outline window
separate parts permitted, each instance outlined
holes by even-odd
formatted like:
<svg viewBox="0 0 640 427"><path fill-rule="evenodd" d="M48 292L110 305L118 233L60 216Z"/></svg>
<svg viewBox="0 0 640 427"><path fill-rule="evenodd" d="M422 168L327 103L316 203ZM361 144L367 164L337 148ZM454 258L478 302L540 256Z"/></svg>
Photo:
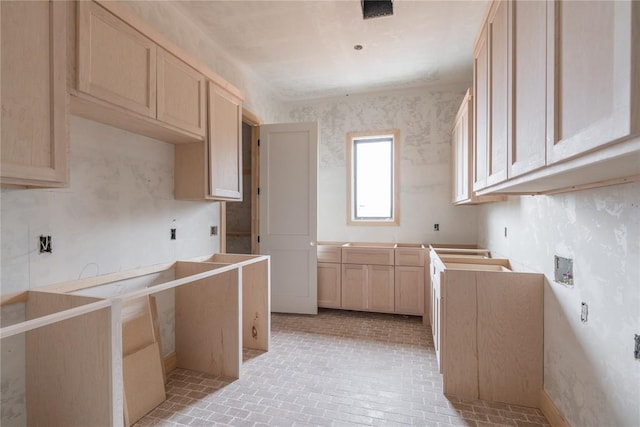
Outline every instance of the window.
<svg viewBox="0 0 640 427"><path fill-rule="evenodd" d="M348 200L348 224L357 225L398 225L398 186L397 171L399 147L399 133L397 129L375 132L355 132L347 134Z"/></svg>

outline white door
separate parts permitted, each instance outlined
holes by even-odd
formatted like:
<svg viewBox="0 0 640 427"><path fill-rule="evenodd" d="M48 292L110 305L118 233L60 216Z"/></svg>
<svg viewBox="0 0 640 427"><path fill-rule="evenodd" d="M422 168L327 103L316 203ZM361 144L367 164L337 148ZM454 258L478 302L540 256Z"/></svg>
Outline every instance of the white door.
<svg viewBox="0 0 640 427"><path fill-rule="evenodd" d="M317 314L317 268L316 249L317 227L317 146L318 130L317 123L261 125L260 130L260 193L259 197L260 213L260 253L271 256L271 307L274 312Z"/></svg>

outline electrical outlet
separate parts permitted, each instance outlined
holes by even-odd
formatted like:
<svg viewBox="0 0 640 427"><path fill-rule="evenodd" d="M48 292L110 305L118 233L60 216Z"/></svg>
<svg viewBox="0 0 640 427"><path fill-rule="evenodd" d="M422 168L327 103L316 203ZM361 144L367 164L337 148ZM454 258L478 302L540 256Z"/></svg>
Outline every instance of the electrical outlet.
<svg viewBox="0 0 640 427"><path fill-rule="evenodd" d="M574 286L573 276L573 263L572 259L560 257L556 255L555 257L554 272L554 278L556 282L563 284L567 286Z"/></svg>
<svg viewBox="0 0 640 427"><path fill-rule="evenodd" d="M51 236L45 236L41 235L39 238L39 252L42 253L52 253L52 240Z"/></svg>
<svg viewBox="0 0 640 427"><path fill-rule="evenodd" d="M176 240L176 230L177 229L173 228L171 230L171 240Z"/></svg>
<svg viewBox="0 0 640 427"><path fill-rule="evenodd" d="M216 226L211 226L210 229L210 235L213 236L217 235L218 233L218 227Z"/></svg>
<svg viewBox="0 0 640 427"><path fill-rule="evenodd" d="M506 238L508 234L508 230L507 227L504 227L504 237Z"/></svg>
<svg viewBox="0 0 640 427"><path fill-rule="evenodd" d="M587 303L583 302L581 304L581 322L586 323L587 323L588 319L588 307Z"/></svg>
<svg viewBox="0 0 640 427"><path fill-rule="evenodd" d="M435 224L434 225L434 231L439 231L439 224L437 223Z"/></svg>

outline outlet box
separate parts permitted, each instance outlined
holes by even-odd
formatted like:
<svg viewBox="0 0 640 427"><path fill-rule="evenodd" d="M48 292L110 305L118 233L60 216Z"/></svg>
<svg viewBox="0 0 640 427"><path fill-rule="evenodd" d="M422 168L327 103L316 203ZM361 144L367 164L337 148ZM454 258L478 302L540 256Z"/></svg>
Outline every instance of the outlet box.
<svg viewBox="0 0 640 427"><path fill-rule="evenodd" d="M218 233L218 227L216 226L211 226L210 229L210 235L213 236L217 235Z"/></svg>
<svg viewBox="0 0 640 427"><path fill-rule="evenodd" d="M640 335L636 334L634 335L635 345L634 356L636 360L640 360Z"/></svg>
<svg viewBox="0 0 640 427"><path fill-rule="evenodd" d="M566 286L574 286L573 276L573 260L568 258L564 258L556 255L555 258L554 278L555 282L561 283Z"/></svg>
<svg viewBox="0 0 640 427"><path fill-rule="evenodd" d="M581 305L581 322L586 323L588 320L588 306L586 302L582 302Z"/></svg>
<svg viewBox="0 0 640 427"><path fill-rule="evenodd" d="M439 224L437 223L435 224L434 225L434 231L439 231Z"/></svg>
<svg viewBox="0 0 640 427"><path fill-rule="evenodd" d="M39 252L42 253L52 253L52 240L51 236L45 236L41 235L40 237L39 235Z"/></svg>
<svg viewBox="0 0 640 427"><path fill-rule="evenodd" d="M169 231L171 231L171 240L176 240L176 230L177 229L173 228Z"/></svg>

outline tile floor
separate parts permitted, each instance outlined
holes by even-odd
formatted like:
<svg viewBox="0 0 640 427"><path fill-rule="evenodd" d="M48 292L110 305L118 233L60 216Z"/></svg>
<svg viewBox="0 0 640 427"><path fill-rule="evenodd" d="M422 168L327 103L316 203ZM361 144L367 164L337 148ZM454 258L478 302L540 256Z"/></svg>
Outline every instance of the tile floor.
<svg viewBox="0 0 640 427"><path fill-rule="evenodd" d="M471 401L445 397L442 393L442 379L438 371L431 337L420 318L401 316L333 310L321 310L318 316L273 314L272 319L272 342L270 352L245 351L241 379L233 381L200 373L178 369L170 375L167 388L168 400L138 422L136 426L211 426L215 425L248 426L456 426L479 427L505 425L520 427L550 426L538 409L475 400Z"/></svg>

